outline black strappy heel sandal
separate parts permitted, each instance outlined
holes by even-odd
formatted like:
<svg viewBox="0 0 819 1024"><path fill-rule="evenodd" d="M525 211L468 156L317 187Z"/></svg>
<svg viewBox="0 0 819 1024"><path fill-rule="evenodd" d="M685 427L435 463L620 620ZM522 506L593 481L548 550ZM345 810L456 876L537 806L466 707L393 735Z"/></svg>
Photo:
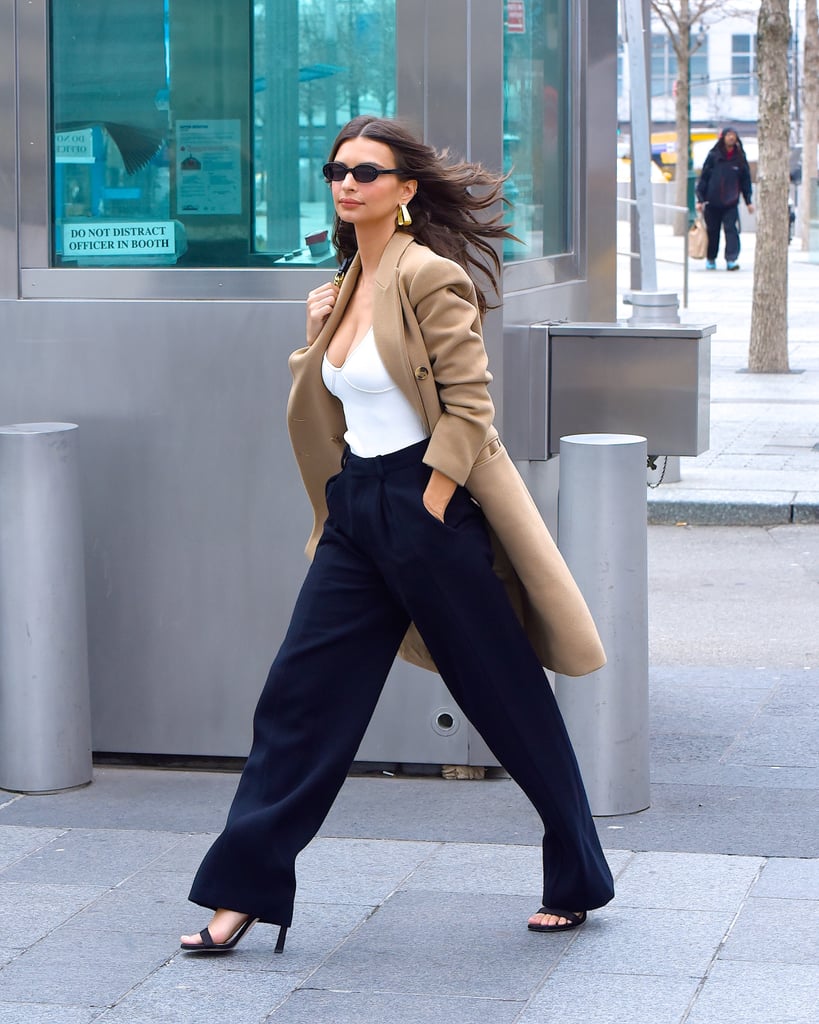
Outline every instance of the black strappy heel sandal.
<svg viewBox="0 0 819 1024"><path fill-rule="evenodd" d="M214 941L207 927L200 932L201 943L180 943L180 947L183 951L198 953L217 953L232 950L259 920L258 918L249 918L240 925L229 939L218 944ZM277 955L283 953L288 926L280 926L277 942L274 951Z"/></svg>
<svg viewBox="0 0 819 1024"><path fill-rule="evenodd" d="M201 943L180 943L180 948L188 952L207 953L223 952L233 949L258 921L258 918L247 918L226 941L218 943L214 941L207 927L200 931Z"/></svg>
<svg viewBox="0 0 819 1024"><path fill-rule="evenodd" d="M551 915L564 919L565 923L561 924L548 925L538 924L528 924L528 929L532 931L541 932L554 932L570 930L578 927L585 923L587 916L587 911L575 912L543 906L536 913L540 915Z"/></svg>

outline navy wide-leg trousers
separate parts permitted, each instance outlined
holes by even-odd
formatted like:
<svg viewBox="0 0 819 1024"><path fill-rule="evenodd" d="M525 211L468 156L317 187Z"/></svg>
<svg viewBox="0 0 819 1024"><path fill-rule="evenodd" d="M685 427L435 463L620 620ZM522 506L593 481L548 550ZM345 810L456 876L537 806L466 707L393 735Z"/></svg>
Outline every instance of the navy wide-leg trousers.
<svg viewBox="0 0 819 1024"><path fill-rule="evenodd" d="M278 925L290 925L296 886L295 859L323 823L352 763L409 622L414 620L455 700L543 819L543 904L570 910L593 909L613 897L613 882L599 842L572 748L547 679L492 568L492 553L482 513L464 488L457 488L442 523L426 511L421 498L431 470L421 462L427 441L398 452L366 460L349 455L342 471L327 484L329 517L281 648L271 668L255 714L253 744L223 831L204 859L192 886L190 900L209 908L226 907Z"/></svg>

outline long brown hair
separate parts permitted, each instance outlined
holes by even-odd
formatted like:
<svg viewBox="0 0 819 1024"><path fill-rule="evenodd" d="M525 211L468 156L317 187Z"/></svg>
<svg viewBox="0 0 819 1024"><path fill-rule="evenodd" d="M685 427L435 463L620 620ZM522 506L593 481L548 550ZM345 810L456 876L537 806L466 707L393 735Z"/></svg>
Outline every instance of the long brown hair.
<svg viewBox="0 0 819 1024"><path fill-rule="evenodd" d="M493 214L485 213L499 201L508 205L502 194L505 176L490 173L479 164L468 162L450 162L449 150L439 151L415 138L409 128L394 120L362 115L353 119L342 128L333 145L329 159L333 160L342 143L353 138L366 137L385 144L392 149L403 180L417 179L418 190L408 205L412 220L411 226L400 228L437 253L458 263L474 278L474 270L487 278L492 288L497 292L501 264L491 240L514 237L503 222L503 209ZM358 251L354 227L335 216L332 239L341 261ZM488 307L484 290L474 281L480 312L483 317Z"/></svg>

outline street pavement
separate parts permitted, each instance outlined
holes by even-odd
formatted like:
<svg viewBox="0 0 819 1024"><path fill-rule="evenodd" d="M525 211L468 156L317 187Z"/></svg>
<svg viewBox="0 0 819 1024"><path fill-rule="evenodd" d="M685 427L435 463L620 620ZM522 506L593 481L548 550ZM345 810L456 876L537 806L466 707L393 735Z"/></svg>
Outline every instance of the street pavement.
<svg viewBox="0 0 819 1024"><path fill-rule="evenodd" d="M816 1024L819 987L819 526L816 522L819 346L811 326L812 282L819 268L791 252L792 366L805 372L784 377L741 374L747 356L752 236L744 236L741 272L707 272L692 260L688 320L718 323L713 342L712 446L707 454L681 461L681 480L652 490L650 500L670 503L665 525L649 525L651 749L651 806L636 813L596 820L616 880L617 896L578 930L551 936L529 933L525 918L538 907L540 838L537 818L516 786L499 771L483 781L450 781L403 766L364 766L348 779L319 836L300 858L296 915L283 956L273 955L276 929L259 925L234 952L204 959L178 951L178 934L202 928L209 915L186 902L191 875L222 823L237 777L228 772L97 766L91 786L52 795L0 794L0 1016L1 1024L166 1024L220 1021L286 1024L544 1024L572 1019L594 1024ZM782 510L783 519L756 525L761 507ZM678 240L660 235L657 250L671 255ZM681 291L681 268L663 264L660 280L675 275Z"/></svg>

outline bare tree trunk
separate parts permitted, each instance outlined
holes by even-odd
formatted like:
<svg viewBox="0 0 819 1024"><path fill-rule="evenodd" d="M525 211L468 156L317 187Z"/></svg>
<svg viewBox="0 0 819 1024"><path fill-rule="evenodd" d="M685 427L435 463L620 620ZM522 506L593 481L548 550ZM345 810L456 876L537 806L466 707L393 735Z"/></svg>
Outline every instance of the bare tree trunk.
<svg viewBox="0 0 819 1024"><path fill-rule="evenodd" d="M817 0L805 0L806 23L805 28L803 69L802 145L802 173L800 189L800 215L802 248L807 251L810 241L811 197L814 191L817 175L817 151L819 119L819 18L817 14Z"/></svg>
<svg viewBox="0 0 819 1024"><path fill-rule="evenodd" d="M758 17L758 43L757 60L760 88L758 126L759 148L757 240L754 273L749 365L750 372L789 373L787 307L788 236L788 162L790 121L788 80L789 0L762 0Z"/></svg>
<svg viewBox="0 0 819 1024"><path fill-rule="evenodd" d="M677 145L675 183L675 206L688 207L688 160L690 145L690 121L689 106L690 84L689 77L690 23L689 0L680 0L678 28L678 34L672 41L677 57L677 82L675 102L675 121ZM687 232L689 225L689 213L677 213L674 217L674 234L681 237Z"/></svg>

